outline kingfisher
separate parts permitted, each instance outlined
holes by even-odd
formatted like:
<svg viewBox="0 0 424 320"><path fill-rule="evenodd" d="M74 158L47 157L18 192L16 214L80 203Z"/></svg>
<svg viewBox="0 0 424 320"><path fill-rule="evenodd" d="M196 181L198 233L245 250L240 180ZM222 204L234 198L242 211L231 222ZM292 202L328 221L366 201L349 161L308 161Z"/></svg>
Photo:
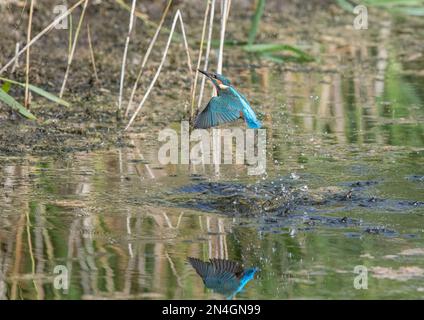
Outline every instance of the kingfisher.
<svg viewBox="0 0 424 320"><path fill-rule="evenodd" d="M214 258L209 260L209 262L205 262L196 258L188 257L189 262L202 279L206 287L219 293L227 296L227 299L231 299L244 288L249 281L253 279L255 274L259 270L255 267L244 269L239 263L234 261Z"/></svg>
<svg viewBox="0 0 424 320"><path fill-rule="evenodd" d="M207 105L196 118L194 124L194 128L202 128L204 129L217 126L221 124L234 121L240 118L244 119L248 127L255 129L261 128L261 124L258 120L255 113L244 96L235 89L227 78L221 74L211 73L201 70L197 70L211 80L217 92L217 96L211 98Z"/></svg>

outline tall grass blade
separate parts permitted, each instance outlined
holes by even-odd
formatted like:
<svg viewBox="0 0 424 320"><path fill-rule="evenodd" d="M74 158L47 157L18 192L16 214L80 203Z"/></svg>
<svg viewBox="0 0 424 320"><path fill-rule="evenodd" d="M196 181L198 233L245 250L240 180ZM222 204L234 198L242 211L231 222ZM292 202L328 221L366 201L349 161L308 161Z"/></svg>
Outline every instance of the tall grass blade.
<svg viewBox="0 0 424 320"><path fill-rule="evenodd" d="M1 88L1 89L7 93L9 92L11 86L10 82L4 82L4 83Z"/></svg>
<svg viewBox="0 0 424 320"><path fill-rule="evenodd" d="M348 12L353 12L354 7L351 3L346 0L336 0L337 4L344 10Z"/></svg>
<svg viewBox="0 0 424 320"><path fill-rule="evenodd" d="M424 16L424 7L397 7L399 8L394 8L391 10L392 12L404 14L412 16Z"/></svg>
<svg viewBox="0 0 424 320"><path fill-rule="evenodd" d="M71 106L68 102L60 98L55 95L48 92L40 88L33 85L29 84L29 90L51 101L67 107ZM9 79L1 77L0 76L0 80L5 82L5 84L9 83L9 85L12 84L18 85L25 88L25 84Z"/></svg>
<svg viewBox="0 0 424 320"><path fill-rule="evenodd" d="M0 89L0 101L1 101L10 107L14 110L18 112L25 117L31 120L35 120L36 118L33 114L17 101L11 96L2 89Z"/></svg>
<svg viewBox="0 0 424 320"><path fill-rule="evenodd" d="M404 14L414 16L424 16L424 0L365 0L360 3L367 6L372 6L381 8L386 9L390 12ZM353 12L354 5L359 4L359 1L336 0L337 4L343 9L349 12Z"/></svg>
<svg viewBox="0 0 424 320"><path fill-rule="evenodd" d="M258 0L255 12L252 18L252 21L250 30L248 36L248 45L252 45L254 43L259 27L260 22L265 9L265 5L266 1L264 0Z"/></svg>
<svg viewBox="0 0 424 320"><path fill-rule="evenodd" d="M273 52L290 51L299 55L312 58L312 57L302 50L296 47L290 45L284 44L256 44L252 45L248 45L243 47L244 50L248 52L257 53L268 53Z"/></svg>
<svg viewBox="0 0 424 320"><path fill-rule="evenodd" d="M305 62L309 62L314 60L314 58L302 50L293 46L284 44L256 44L252 45L247 45L243 47L243 50L250 53L254 53L266 56L267 58L274 57L276 62L279 60L279 57L271 55L272 53L288 51L293 53L296 55L294 60L297 60Z"/></svg>
<svg viewBox="0 0 424 320"><path fill-rule="evenodd" d="M376 6L385 6L383 7L392 6L396 6L400 5L405 6L416 6L423 5L424 1L422 0L363 0L363 4L367 5Z"/></svg>

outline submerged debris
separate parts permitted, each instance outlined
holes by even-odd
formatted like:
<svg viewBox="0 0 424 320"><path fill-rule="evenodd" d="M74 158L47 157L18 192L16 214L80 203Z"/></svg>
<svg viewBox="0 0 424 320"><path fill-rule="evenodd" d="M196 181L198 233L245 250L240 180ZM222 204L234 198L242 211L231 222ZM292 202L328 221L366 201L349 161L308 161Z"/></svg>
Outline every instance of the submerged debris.
<svg viewBox="0 0 424 320"><path fill-rule="evenodd" d="M424 207L424 202L409 200L383 199L363 192L365 187L373 186L378 182L372 181L363 181L348 185L355 185L360 187L346 192L344 188L336 186L318 188L309 190L294 185L291 178L259 184L246 185L229 183L201 182L178 189L180 195L174 199L177 206L190 207L209 212L213 211L232 216L260 216L265 214L279 216L283 215L313 212L327 213L333 212L336 207L338 211L347 211L359 207L382 211L401 211L414 209L418 207ZM348 217L342 217L339 222L344 223L348 222ZM189 199L181 195L190 194Z"/></svg>
<svg viewBox="0 0 424 320"><path fill-rule="evenodd" d="M258 228L263 232L281 233L284 228L289 228L295 224L298 230L308 231L320 226L343 228L361 228L356 232L348 232L348 234L360 237L363 234L381 235L390 237L399 235L396 231L382 226L368 225L361 220L349 217L349 213L356 208L366 208L375 212L385 212L390 211L403 212L420 207L424 207L424 203L416 201L378 198L369 194L367 188L377 185L377 181L363 181L352 183L342 183L341 186L356 187L347 191L345 187L334 186L322 187L315 189L302 189L304 182L300 182L296 186L291 176L274 181L257 184L245 184L206 182L201 182L180 188L177 196L173 193L170 200L173 206L188 207L207 212L213 212L235 217L256 217L255 221L245 224L250 225L259 223ZM345 212L346 216L336 217L327 214Z"/></svg>

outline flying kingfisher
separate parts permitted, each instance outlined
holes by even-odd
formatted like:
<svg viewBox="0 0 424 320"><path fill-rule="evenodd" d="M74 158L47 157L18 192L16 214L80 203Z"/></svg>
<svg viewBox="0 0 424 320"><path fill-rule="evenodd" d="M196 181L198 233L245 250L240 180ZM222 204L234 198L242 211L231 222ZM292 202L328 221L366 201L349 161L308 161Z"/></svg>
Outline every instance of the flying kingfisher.
<svg viewBox="0 0 424 320"><path fill-rule="evenodd" d="M194 124L194 128L208 128L220 125L221 124L234 121L240 118L244 119L248 127L252 129L261 128L261 124L258 120L255 113L244 96L235 89L227 78L219 74L198 70L200 72L206 76L211 80L217 91L218 96L212 97L208 104L196 118Z"/></svg>
<svg viewBox="0 0 424 320"><path fill-rule="evenodd" d="M206 287L224 295L228 295L226 299L231 299L244 288L247 283L254 278L254 276L258 269L254 267L245 269L237 262L228 260L218 259L211 259L207 263L196 258L188 257L189 262L200 276L201 276Z"/></svg>

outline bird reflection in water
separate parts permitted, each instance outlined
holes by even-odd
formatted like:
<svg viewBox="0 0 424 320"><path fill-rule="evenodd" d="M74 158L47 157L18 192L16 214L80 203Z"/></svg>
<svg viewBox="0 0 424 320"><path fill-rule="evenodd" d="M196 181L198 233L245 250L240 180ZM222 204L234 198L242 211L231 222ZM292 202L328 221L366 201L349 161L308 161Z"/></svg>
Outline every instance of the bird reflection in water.
<svg viewBox="0 0 424 320"><path fill-rule="evenodd" d="M238 262L221 259L210 259L209 262L205 262L196 258L188 257L188 261L201 277L206 287L213 290L215 292L225 295L229 299L233 299L237 293L241 292L248 282L253 279L255 274L258 270L256 267L244 269Z"/></svg>

